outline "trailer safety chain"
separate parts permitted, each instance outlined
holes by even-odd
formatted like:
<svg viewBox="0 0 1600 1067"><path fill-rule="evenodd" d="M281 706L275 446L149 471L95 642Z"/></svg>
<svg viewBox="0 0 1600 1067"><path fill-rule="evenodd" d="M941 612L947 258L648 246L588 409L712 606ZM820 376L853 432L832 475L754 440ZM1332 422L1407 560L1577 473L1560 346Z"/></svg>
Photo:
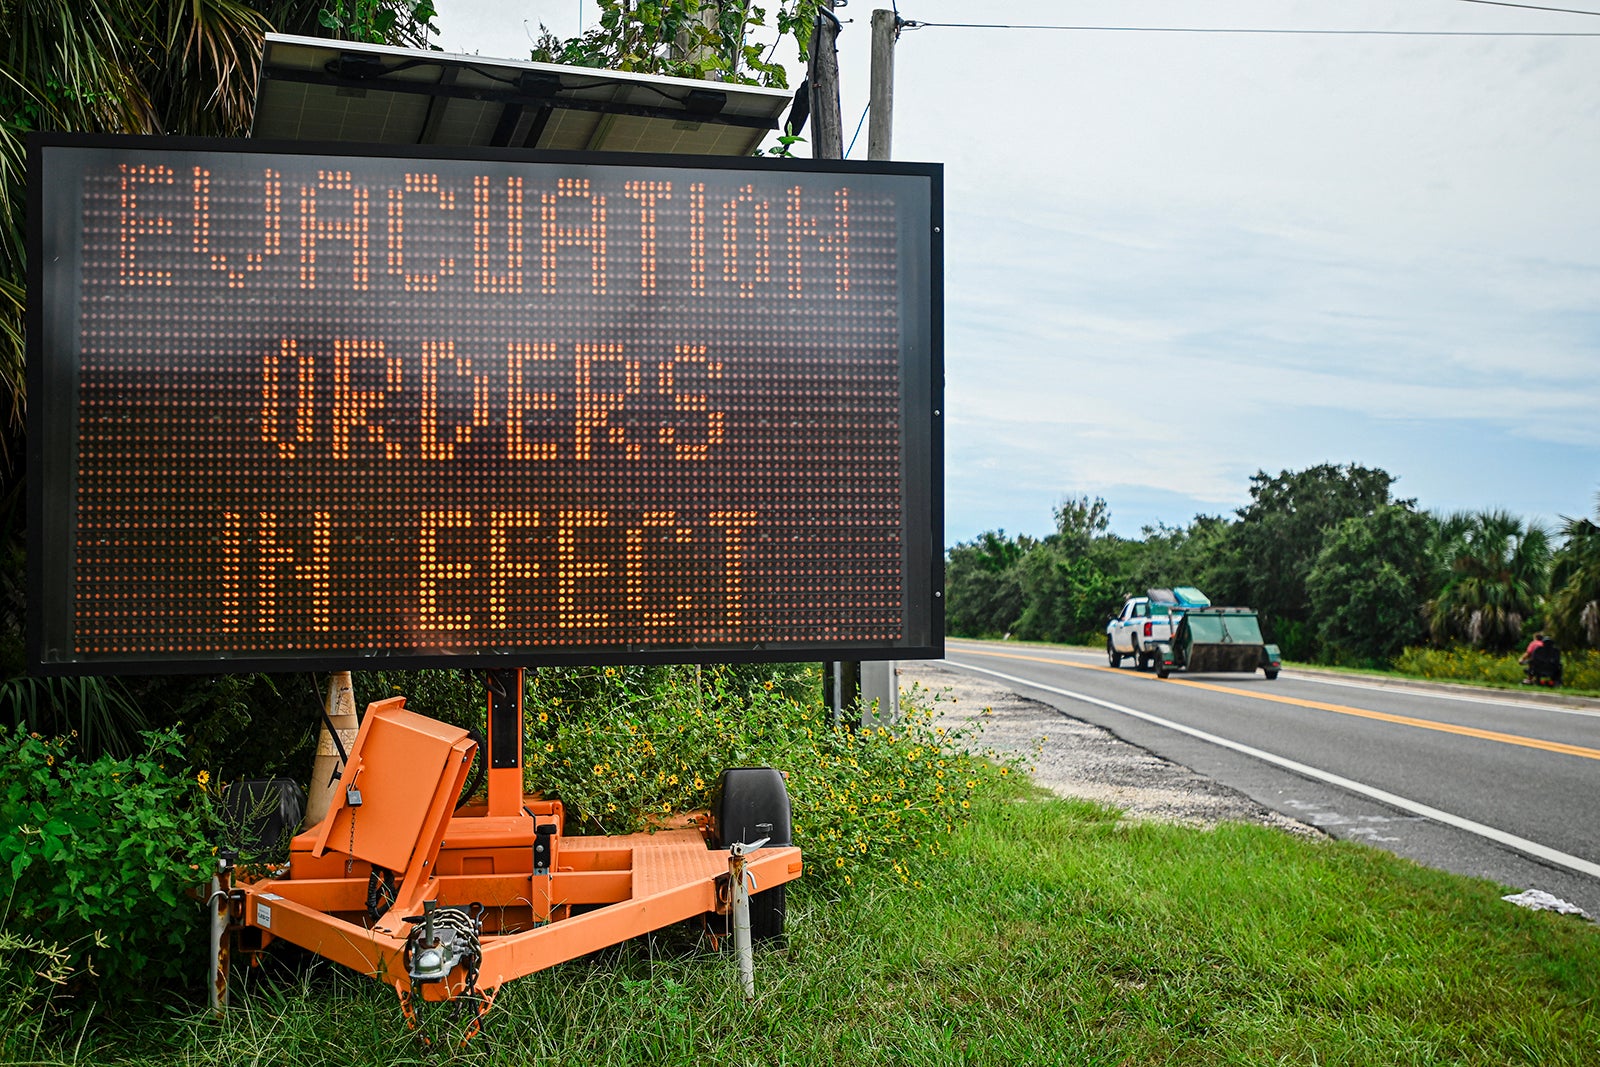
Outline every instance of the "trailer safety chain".
<svg viewBox="0 0 1600 1067"><path fill-rule="evenodd" d="M488 1012L492 1006L498 990L492 987L485 990L481 990L469 995L468 999L476 1001L476 1009L472 1020L464 1032L460 1042L462 1046L483 1030L483 1024ZM459 1000L458 1009L465 1006Z"/></svg>
<svg viewBox="0 0 1600 1067"><path fill-rule="evenodd" d="M345 876L349 877L352 872L354 861L355 828L356 818L358 813L357 806L350 806L349 835L349 842L345 862Z"/></svg>
<svg viewBox="0 0 1600 1067"><path fill-rule="evenodd" d="M405 917L412 926L401 955L412 986L447 980L449 971L458 963L466 969L463 993L453 999L457 1019L472 1004L473 1016L460 1040L463 1045L483 1029L483 1020L494 1000L497 989L479 990L477 983L482 958L481 945L482 918L486 909L478 901L463 907L438 907L431 901L424 903L424 915ZM421 998L414 996L410 989L398 989L403 1014L409 1028L415 1031L426 1046L432 1042L422 1028Z"/></svg>
<svg viewBox="0 0 1600 1067"><path fill-rule="evenodd" d="M477 1035L485 1032L485 1021L498 993L497 987L489 987L455 998L455 1014L458 1019L466 1009L469 1002L473 1003L473 1013L458 1042L458 1047L463 1048ZM402 1014L410 1031L414 1032L424 1047L431 1047L433 1042L423 1028L423 1014L420 1006L427 1002L407 988L397 989Z"/></svg>
<svg viewBox="0 0 1600 1067"><path fill-rule="evenodd" d="M405 921L412 924L403 951L403 961L412 982L419 984L446 979L450 970L459 963L466 969L465 995L475 995L479 964L482 958L480 937L484 907L476 901L465 908L452 906L440 907L425 901L425 915L405 917Z"/></svg>

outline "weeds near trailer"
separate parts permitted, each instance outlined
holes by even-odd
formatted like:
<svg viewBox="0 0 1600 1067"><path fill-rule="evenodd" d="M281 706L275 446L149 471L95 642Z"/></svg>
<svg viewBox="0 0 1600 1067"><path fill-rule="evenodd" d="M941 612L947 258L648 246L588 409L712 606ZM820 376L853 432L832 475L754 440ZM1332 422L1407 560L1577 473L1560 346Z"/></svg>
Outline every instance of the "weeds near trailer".
<svg viewBox="0 0 1600 1067"><path fill-rule="evenodd" d="M203 881L214 823L205 773L192 777L184 767L175 733L146 733L144 751L136 756L82 761L74 754L70 738L46 738L14 729L0 735L0 873L0 900L9 901L3 927L14 941L65 953L44 968L50 982L81 992L96 979L96 996L114 1000L137 994L154 982L193 973L201 955L195 937L201 909L187 894Z"/></svg>
<svg viewBox="0 0 1600 1067"><path fill-rule="evenodd" d="M526 782L563 801L575 823L603 833L639 832L676 812L707 808L723 768L770 765L784 771L795 814L794 842L805 851L808 872L850 881L854 867L899 856L942 854L949 835L965 823L982 780L1011 772L984 756L976 729L952 729L937 723L934 695L920 688L907 693L898 722L852 728L827 722L815 701L803 701L794 694L815 689L810 675L772 670L766 677L724 668L684 669L654 674L611 667L598 669L620 695L608 716L574 711L568 694L535 688L527 707ZM889 864L909 881L909 868Z"/></svg>
<svg viewBox="0 0 1600 1067"><path fill-rule="evenodd" d="M812 876L852 878L852 866L896 853L938 855L950 833L966 821L975 791L985 777L1012 774L981 749L980 726L953 729L936 723L938 695L916 687L905 695L900 719L865 728L831 724L816 698L821 682L814 665L754 664L713 666L625 665L528 672L525 685L524 782L528 789L563 801L573 831L612 834L646 831L677 813L707 809L723 769L767 765L784 771L795 814L795 844L804 849ZM404 694L409 707L467 728L484 729L482 680L474 672L437 670L356 675L360 701Z"/></svg>

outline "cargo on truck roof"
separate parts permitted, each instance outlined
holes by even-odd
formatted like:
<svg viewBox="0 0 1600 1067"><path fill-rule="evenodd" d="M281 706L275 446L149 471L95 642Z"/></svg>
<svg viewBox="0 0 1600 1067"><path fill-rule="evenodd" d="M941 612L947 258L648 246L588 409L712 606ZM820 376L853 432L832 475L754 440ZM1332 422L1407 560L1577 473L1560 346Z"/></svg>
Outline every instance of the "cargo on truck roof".
<svg viewBox="0 0 1600 1067"><path fill-rule="evenodd" d="M1152 614L1168 614L1172 608L1186 609L1210 606L1211 602L1207 596L1197 588L1190 586L1177 586L1169 588L1152 588L1147 590L1147 596L1152 608Z"/></svg>

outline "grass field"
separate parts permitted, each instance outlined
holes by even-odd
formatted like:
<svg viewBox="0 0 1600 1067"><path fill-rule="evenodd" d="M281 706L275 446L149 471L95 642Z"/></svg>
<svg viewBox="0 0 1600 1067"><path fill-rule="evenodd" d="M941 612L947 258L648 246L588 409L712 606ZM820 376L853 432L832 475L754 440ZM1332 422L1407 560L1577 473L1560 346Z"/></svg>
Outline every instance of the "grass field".
<svg viewBox="0 0 1600 1067"><path fill-rule="evenodd" d="M448 1043L449 1015L433 1018L439 1042L428 1048L406 1030L389 988L323 963L290 967L287 960L252 976L220 1023L192 1004L166 1004L112 1020L78 1020L37 1042L15 1028L0 1045L6 1062L185 1064L386 1064L451 1062L530 1065L873 1064L1600 1064L1600 926L1504 904L1495 886L1428 870L1362 845L1303 839L1260 827L1229 825L1212 831L1123 822L1114 812L1021 787L976 801L971 827L958 831L949 856L915 869L920 888L887 871L857 873L852 885L812 875L791 887L788 945L757 953L757 1000L739 999L733 960L684 929L514 981L500 994L485 1033L460 1050Z"/></svg>

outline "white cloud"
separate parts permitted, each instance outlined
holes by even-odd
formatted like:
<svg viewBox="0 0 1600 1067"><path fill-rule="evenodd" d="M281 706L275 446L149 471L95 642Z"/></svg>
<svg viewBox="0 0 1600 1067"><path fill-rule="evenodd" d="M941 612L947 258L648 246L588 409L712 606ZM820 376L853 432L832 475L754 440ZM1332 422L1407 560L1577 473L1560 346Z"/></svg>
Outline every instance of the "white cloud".
<svg viewBox="0 0 1600 1067"><path fill-rule="evenodd" d="M949 506L952 535L1000 526L1042 533L1063 495L1128 495L1182 523L1196 510L1228 510L1246 498L1250 473L1333 461L1382 465L1423 501L1555 515L1588 513L1600 475L1600 203L1593 186L1600 169L1600 38L1355 37L925 29L905 32L896 50L895 156L946 164L946 338ZM1111 2L900 0L901 16L926 22L1600 32L1600 19L1454 2L1246 0ZM568 35L597 8L568 0L453 0L443 7L444 44L491 52L541 20ZM865 105L869 6L852 8L840 45L847 136ZM1181 419L1208 429L1178 438Z"/></svg>

